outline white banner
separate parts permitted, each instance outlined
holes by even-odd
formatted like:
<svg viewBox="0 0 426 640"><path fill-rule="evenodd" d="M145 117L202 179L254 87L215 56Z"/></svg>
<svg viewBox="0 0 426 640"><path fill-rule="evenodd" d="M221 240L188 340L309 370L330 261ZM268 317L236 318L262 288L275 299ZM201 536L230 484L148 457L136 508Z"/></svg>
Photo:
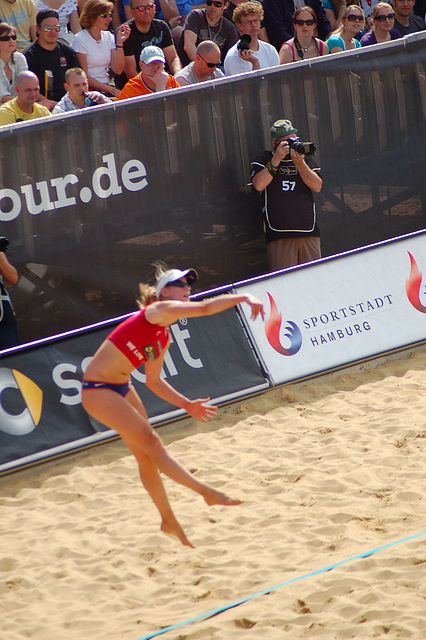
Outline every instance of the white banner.
<svg viewBox="0 0 426 640"><path fill-rule="evenodd" d="M252 322L244 315L261 356L274 384L279 384L354 362L426 339L426 233L423 232L312 264L241 286L235 286L239 293L250 292L265 304L266 323ZM242 305L243 314L247 313L247 305Z"/></svg>

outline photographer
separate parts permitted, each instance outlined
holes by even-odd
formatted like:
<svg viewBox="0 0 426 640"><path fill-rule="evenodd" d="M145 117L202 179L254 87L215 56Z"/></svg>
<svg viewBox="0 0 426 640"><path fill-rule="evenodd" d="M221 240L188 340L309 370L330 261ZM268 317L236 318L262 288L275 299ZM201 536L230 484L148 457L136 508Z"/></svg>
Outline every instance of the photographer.
<svg viewBox="0 0 426 640"><path fill-rule="evenodd" d="M261 3L248 1L238 5L233 12L233 21L236 25L240 35L240 40L227 53L224 63L225 74L228 76L276 66L280 64L279 58L276 49L270 44L259 39L263 17L263 9Z"/></svg>
<svg viewBox="0 0 426 640"><path fill-rule="evenodd" d="M8 249L9 241L4 237L0 237L0 351L15 346L18 342L16 324L16 320L12 304L4 283L11 285L17 283L18 279L18 271L9 262L5 253Z"/></svg>
<svg viewBox="0 0 426 640"><path fill-rule="evenodd" d="M271 271L275 271L321 258L319 231L317 224L313 193L320 193L322 186L322 180L317 165L307 153L312 154L315 150L313 143L300 143L303 154L292 148L293 141L297 141L297 131L289 120L282 119L275 122L270 130L271 136L272 151L266 149L252 164L252 184L256 190L263 193L263 203L264 225L268 261Z"/></svg>

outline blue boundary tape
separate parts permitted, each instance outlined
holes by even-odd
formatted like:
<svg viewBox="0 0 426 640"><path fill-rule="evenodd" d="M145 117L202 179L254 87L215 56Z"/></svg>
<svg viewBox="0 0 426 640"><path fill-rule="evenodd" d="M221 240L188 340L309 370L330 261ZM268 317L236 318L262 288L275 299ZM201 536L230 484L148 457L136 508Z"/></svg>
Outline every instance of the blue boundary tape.
<svg viewBox="0 0 426 640"><path fill-rule="evenodd" d="M366 558L376 553L392 547L399 544L413 540L422 536L426 535L426 530L421 532L362 553L327 566L301 575L276 585L256 592L238 600L210 610L196 616L163 628L159 630L139 638L136 640L149 640L158 636L179 628L185 625L205 619L211 618L223 612L236 607L257 597L263 595L267 595L276 590L282 587L322 573L326 572L353 561Z"/></svg>

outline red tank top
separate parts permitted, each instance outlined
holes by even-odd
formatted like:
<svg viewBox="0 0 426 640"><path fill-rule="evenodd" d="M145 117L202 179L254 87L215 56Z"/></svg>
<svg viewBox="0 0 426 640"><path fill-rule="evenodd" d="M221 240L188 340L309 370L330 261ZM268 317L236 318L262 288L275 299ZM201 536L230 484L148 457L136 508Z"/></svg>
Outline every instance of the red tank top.
<svg viewBox="0 0 426 640"><path fill-rule="evenodd" d="M107 338L123 353L136 368L145 362L154 360L160 356L168 342L170 333L168 327L164 327L150 323L145 317L145 312L146 308L143 308L117 326Z"/></svg>

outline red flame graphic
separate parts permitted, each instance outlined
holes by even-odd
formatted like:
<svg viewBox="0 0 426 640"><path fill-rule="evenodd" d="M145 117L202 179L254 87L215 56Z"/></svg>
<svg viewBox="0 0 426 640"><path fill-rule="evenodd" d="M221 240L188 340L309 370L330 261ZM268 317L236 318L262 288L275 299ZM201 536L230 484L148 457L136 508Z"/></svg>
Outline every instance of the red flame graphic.
<svg viewBox="0 0 426 640"><path fill-rule="evenodd" d="M265 323L265 333L268 341L273 348L278 352L286 356L286 350L282 346L279 339L281 325L282 321L282 316L277 307L274 299L268 291L267 294L269 298L271 308L271 312L269 317Z"/></svg>
<svg viewBox="0 0 426 640"><path fill-rule="evenodd" d="M410 252L408 252L410 259L411 264L411 268L409 277L406 281L406 293L409 301L413 306L415 308L422 313L426 313L426 308L420 301L420 289L422 282L422 274L419 269L415 259Z"/></svg>

